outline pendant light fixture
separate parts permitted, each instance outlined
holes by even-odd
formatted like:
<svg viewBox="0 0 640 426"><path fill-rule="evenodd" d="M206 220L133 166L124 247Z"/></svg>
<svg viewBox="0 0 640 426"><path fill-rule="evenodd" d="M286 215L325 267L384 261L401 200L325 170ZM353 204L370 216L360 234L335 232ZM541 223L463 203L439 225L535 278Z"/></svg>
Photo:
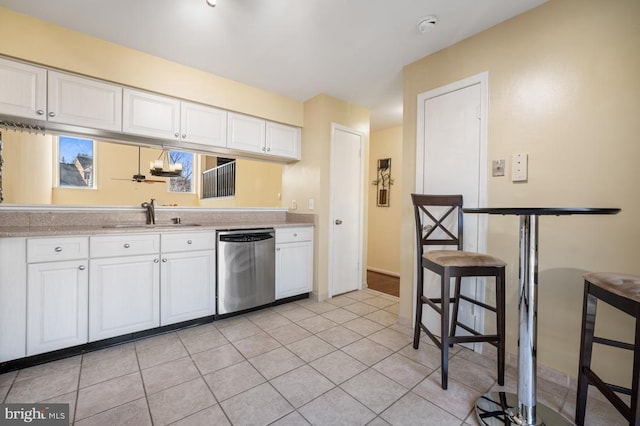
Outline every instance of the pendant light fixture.
<svg viewBox="0 0 640 426"><path fill-rule="evenodd" d="M150 172L153 176L170 177L180 177L182 174L182 170L183 166L181 162L170 163L169 153L165 148L161 153L157 160L150 162ZM165 163L166 161L167 168L165 168Z"/></svg>
<svg viewBox="0 0 640 426"><path fill-rule="evenodd" d="M216 0L206 0L207 5L211 7L215 7L216 5Z"/></svg>

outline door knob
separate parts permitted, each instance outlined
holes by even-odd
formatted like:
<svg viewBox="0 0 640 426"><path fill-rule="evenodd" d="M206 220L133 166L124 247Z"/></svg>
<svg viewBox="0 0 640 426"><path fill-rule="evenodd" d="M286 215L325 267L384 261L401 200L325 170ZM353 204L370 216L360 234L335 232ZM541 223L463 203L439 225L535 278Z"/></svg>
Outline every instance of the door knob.
<svg viewBox="0 0 640 426"><path fill-rule="evenodd" d="M335 222L336 225L340 225L342 224L342 220L338 219L336 219Z"/></svg>

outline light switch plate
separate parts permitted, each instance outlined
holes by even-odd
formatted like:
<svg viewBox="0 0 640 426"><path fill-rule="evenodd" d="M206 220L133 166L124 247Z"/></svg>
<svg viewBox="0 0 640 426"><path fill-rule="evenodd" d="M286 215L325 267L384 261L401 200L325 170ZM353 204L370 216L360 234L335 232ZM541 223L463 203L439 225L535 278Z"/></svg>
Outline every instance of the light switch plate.
<svg viewBox="0 0 640 426"><path fill-rule="evenodd" d="M513 154L512 161L512 182L520 182L527 181L528 169L528 155L525 153L520 153L518 154Z"/></svg>
<svg viewBox="0 0 640 426"><path fill-rule="evenodd" d="M504 158L499 160L493 160L492 163L492 175L493 177L504 176L505 174L505 162Z"/></svg>

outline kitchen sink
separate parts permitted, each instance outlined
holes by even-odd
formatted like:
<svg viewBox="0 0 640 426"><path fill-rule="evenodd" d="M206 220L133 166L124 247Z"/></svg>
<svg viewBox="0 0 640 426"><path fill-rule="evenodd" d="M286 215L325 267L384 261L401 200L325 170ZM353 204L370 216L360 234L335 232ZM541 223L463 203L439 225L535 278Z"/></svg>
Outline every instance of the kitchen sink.
<svg viewBox="0 0 640 426"><path fill-rule="evenodd" d="M172 223L166 223L162 224L121 224L103 225L102 228L107 229L124 229L131 228L129 229L138 228L173 228L190 227L194 227L201 226L201 224L189 223L178 223L176 224Z"/></svg>

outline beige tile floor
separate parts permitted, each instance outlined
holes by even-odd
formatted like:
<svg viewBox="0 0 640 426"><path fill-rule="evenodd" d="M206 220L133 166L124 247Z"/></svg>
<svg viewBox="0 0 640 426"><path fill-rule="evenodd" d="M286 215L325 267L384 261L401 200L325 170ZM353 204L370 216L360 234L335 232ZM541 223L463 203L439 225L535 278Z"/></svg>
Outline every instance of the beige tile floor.
<svg viewBox="0 0 640 426"><path fill-rule="evenodd" d="M440 386L439 351L424 338L418 351L411 347L412 331L397 322L398 298L368 289L339 296L324 302L299 301L78 356L0 375L0 402L61 402L70 404L71 421L76 425L276 425L478 425L473 408L475 399L490 389L515 390L517 381L514 365L508 366L505 387L497 387L494 357L456 347L451 351L449 389L444 392ZM538 380L539 400L573 419L575 391L564 385L568 380L548 372ZM599 395L593 395L588 404L587 424L598 425L624 424L623 419Z"/></svg>

